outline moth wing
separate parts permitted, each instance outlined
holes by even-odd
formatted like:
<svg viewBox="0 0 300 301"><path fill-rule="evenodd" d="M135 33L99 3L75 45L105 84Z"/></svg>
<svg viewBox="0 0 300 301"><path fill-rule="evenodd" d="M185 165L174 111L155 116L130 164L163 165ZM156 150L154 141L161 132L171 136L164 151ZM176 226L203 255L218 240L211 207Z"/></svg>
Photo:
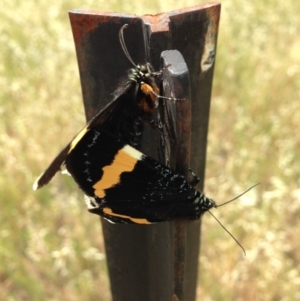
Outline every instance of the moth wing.
<svg viewBox="0 0 300 301"><path fill-rule="evenodd" d="M199 207L198 201L202 195L197 191L180 175L173 172L172 170L124 143L109 133L99 130L90 130L78 144L67 159L66 164L67 169L89 199L88 206L89 211L102 216L114 223L132 223L145 224L181 218L190 219L199 218L200 214L206 211Z"/></svg>
<svg viewBox="0 0 300 301"><path fill-rule="evenodd" d="M55 158L49 166L36 180L33 185L33 189L36 190L40 188L49 183L56 173L61 170L61 169L64 164L65 160L70 152L82 138L88 130L94 127L102 126L104 128L109 128L114 122L118 122L118 118L126 106L126 102L122 97L127 91L131 87L128 83L123 90L119 90L119 93L115 94L115 98L110 102L90 120L84 128L75 136Z"/></svg>

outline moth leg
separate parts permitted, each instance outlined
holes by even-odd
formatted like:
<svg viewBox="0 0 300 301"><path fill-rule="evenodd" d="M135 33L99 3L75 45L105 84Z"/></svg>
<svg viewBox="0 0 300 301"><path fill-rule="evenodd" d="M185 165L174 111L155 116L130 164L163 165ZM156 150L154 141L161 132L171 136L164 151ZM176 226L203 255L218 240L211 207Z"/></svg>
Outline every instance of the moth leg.
<svg viewBox="0 0 300 301"><path fill-rule="evenodd" d="M158 99L174 100L186 100L185 98L181 98L169 97L163 96L158 94L153 90L150 92Z"/></svg>

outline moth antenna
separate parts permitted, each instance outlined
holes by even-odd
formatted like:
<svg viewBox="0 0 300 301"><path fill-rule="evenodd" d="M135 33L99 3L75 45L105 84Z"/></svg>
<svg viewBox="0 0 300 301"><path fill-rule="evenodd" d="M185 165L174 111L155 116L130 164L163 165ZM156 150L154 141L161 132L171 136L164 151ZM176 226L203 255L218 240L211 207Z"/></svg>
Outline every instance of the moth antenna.
<svg viewBox="0 0 300 301"><path fill-rule="evenodd" d="M243 251L245 256L246 256L246 252L242 245L238 242L238 241L223 225L209 210L208 211L220 225L235 241L240 247ZM234 198L222 204L218 205L216 204L215 208L217 208L224 205L229 203L235 200L240 197L246 193L250 190L259 185L261 183L258 183L252 186L242 193Z"/></svg>
<svg viewBox="0 0 300 301"><path fill-rule="evenodd" d="M124 38L124 29L128 27L128 24L126 24L122 26L119 32L119 40L124 53L127 58L136 69L137 67L137 66L132 59L127 49Z"/></svg>
<svg viewBox="0 0 300 301"><path fill-rule="evenodd" d="M233 235L229 232L217 218L208 210L208 211L219 224L234 240L240 247L243 251L243 252L246 257L246 252L244 248L243 247Z"/></svg>
<svg viewBox="0 0 300 301"><path fill-rule="evenodd" d="M218 206L216 207L220 207L233 201L245 194L250 190L259 185L261 183L258 183L254 185L249 188L245 191L239 195L228 201L224 203L216 205Z"/></svg>

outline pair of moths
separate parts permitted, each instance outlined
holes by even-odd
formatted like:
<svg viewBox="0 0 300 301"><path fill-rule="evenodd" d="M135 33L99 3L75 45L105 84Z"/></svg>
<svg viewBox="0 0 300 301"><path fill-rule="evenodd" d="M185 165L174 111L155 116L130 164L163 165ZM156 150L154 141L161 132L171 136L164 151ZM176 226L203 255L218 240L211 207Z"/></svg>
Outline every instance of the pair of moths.
<svg viewBox="0 0 300 301"><path fill-rule="evenodd" d="M161 164L152 158L143 154L137 150L142 122L149 121L158 102L159 90L154 79L159 76L162 71L154 72L151 64L136 65L131 58L126 48L123 36L124 25L121 29L119 35L120 42L125 54L133 66L129 71L127 83L123 89L119 89L113 100L102 110L96 114L59 154L41 176L35 182L33 188L38 189L47 184L57 172L63 168L72 176L84 193L89 212L97 214L114 223L126 223L147 224L177 219L197 219L206 211L217 206L214 201L192 187L183 176L175 173L169 168ZM122 132L125 127L126 131Z"/></svg>

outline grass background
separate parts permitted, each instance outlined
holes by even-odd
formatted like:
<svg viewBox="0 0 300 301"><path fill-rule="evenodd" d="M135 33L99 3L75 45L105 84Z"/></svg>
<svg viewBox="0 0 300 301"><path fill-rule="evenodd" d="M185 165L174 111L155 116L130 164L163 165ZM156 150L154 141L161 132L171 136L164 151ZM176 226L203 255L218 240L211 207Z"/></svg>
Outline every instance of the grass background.
<svg viewBox="0 0 300 301"><path fill-rule="evenodd" d="M300 20L300 2L292 0L279 1L271 0L223 0L211 110L205 192L220 203L231 198L256 182L263 183L231 205L213 212L239 240L248 252L246 258L234 242L208 214L203 219L203 234L197 300L300 300L300 137L299 132L300 116ZM0 300L36 301L51 300L111 300L100 224L97 217L87 213L80 192L68 177L56 176L49 186L37 192L31 191L32 184L36 177L65 144L84 124L84 117L75 50L67 13L72 8L87 8L141 14L167 11L200 3L195 1L138 1L88 0L83 3L77 0L37 1L3 0L0 15L0 61L0 144L0 288Z"/></svg>

